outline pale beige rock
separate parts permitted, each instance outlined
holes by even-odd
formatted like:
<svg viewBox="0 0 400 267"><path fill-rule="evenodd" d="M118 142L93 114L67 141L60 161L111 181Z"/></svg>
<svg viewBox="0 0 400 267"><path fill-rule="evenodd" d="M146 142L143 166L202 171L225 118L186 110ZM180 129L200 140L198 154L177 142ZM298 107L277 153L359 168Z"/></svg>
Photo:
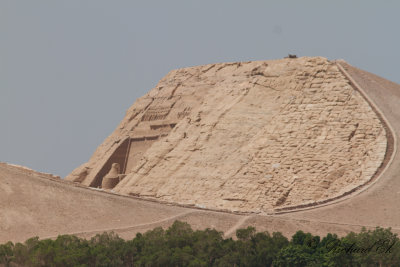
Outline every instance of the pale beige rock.
<svg viewBox="0 0 400 267"><path fill-rule="evenodd" d="M105 175L102 181L101 188L106 189L111 189L115 187L118 183L120 179L119 177L120 171L120 165L117 163L113 163L110 170L106 176Z"/></svg>
<svg viewBox="0 0 400 267"><path fill-rule="evenodd" d="M278 208L310 203L338 196L369 181L383 161L387 144L385 129L371 107L340 72L336 65L321 57L289 59L255 62L214 64L175 70L162 79L155 88L135 102L117 128L96 151L88 163L75 170L67 179L95 187L100 186L112 163L118 163L126 177L114 188L116 192L184 204L189 204L216 209L227 209L233 211L268 211Z"/></svg>

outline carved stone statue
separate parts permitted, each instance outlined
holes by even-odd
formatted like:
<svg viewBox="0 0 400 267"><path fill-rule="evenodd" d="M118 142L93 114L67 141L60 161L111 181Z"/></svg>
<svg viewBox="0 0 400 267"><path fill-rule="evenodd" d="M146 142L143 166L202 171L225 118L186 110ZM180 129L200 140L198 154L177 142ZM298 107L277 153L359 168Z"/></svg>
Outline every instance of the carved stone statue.
<svg viewBox="0 0 400 267"><path fill-rule="evenodd" d="M115 187L118 183L120 178L119 179L120 165L117 163L113 163L109 172L104 177L102 181L101 187L104 189L111 189Z"/></svg>

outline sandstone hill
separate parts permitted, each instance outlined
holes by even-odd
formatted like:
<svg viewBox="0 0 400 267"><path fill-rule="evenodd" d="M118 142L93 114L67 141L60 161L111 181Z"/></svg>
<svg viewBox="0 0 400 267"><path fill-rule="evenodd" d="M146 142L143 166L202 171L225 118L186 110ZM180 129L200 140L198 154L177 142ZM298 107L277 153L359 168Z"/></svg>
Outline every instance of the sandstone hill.
<svg viewBox="0 0 400 267"><path fill-rule="evenodd" d="M275 214L255 213L243 213L245 214L212 211L201 208L190 208L158 203L129 196L113 194L108 190L87 187L86 185L112 187L118 182L114 190L120 192L124 187L131 191L132 186L128 186L131 176L136 177L135 173L127 173L124 163L114 161L117 149L127 137L131 138L132 131L124 129L126 125L130 125L129 118L123 120L119 128L96 152L89 162L68 177L69 179L84 182L72 182L60 179L51 175L39 173L25 168L0 163L0 242L13 241L23 241L32 236L37 236L41 238L54 237L60 234L76 234L85 238L104 231L113 231L125 238L131 238L138 232L142 232L158 226L167 227L176 219L188 222L197 229L214 228L224 232L226 236L232 236L239 227L255 226L258 230L279 231L290 237L298 229L318 235L325 235L329 232L343 235L351 231L359 231L361 227L374 228L375 226L392 227L393 232L400 233L400 210L396 208L400 200L400 167L399 144L397 136L400 131L400 85L351 66L344 62L329 62L322 58L300 58L266 62L271 69L274 63L291 66L294 73L305 64L312 66L325 66L335 73L336 78L343 79L344 83L341 87L351 91L351 98L355 97L361 104L354 105L353 108L364 106L367 112L361 113L353 112L349 118L360 121L355 132L349 132L353 143L357 135L361 133L364 117L369 116L379 119L379 123L374 119L368 121L376 124L365 132L366 139L375 127L386 133L386 152L383 158L382 164L369 182L360 188L353 187L349 182L349 187L359 189L349 195L325 203L321 201L315 206L297 206L296 210L284 209L285 203L274 207ZM129 150L130 153L144 151L141 157L145 158L144 167L150 159L145 157L153 148L155 153L164 137L169 138L192 117L195 121L201 105L218 103L217 107L224 108L224 100L211 102L201 98L197 107L183 113L183 120L179 120L173 129L163 132L161 137L151 145L145 139L142 143L129 139L131 147L145 143L150 148L141 150L136 146L135 151ZM236 104L221 116L222 120L214 128L212 133L220 128L229 126L228 119L246 112L246 100L251 94L251 90L260 86L256 84L242 99L241 105ZM151 96L147 95L139 100L128 112L137 124L136 131L141 127L148 132L145 123L161 122L141 120L143 113L149 112L150 102L147 109L140 111L137 105ZM307 94L307 88L312 90L313 86L304 86L295 97L306 97L312 99L319 94ZM197 171L202 166L206 166L199 153L198 160L199 168L194 170L189 177L201 177L203 170ZM181 143L182 149L187 148L185 142L194 132L187 131L185 140L180 139L178 135L169 141ZM232 124L220 141L222 145L229 141L228 137L234 133ZM107 164L102 179L95 180L96 170L100 170ZM334 98L342 113L350 102L341 102ZM253 64L268 69L262 61L252 63L241 63L238 69L248 64ZM175 160L174 157L160 157L158 159L160 163ZM206 113L201 112L199 125L189 127L202 127ZM133 165L129 154L120 153L123 159ZM344 129L350 124L340 127L341 123L336 123L335 133ZM171 72L167 77L177 75L192 68ZM278 175L283 162L275 166L273 175ZM254 75L258 82L268 80L264 75ZM365 162L372 162L374 155L367 152L368 156ZM236 127L249 127L244 119ZM225 206L226 209L241 209L241 206ZM288 94L292 87L280 86ZM197 196L204 194L203 189L199 186ZM317 91L324 87L327 82L325 78ZM207 116L218 111L210 106L211 111ZM217 177L217 173L209 173L208 177ZM224 161L216 158L224 169ZM224 65L228 68L235 65L221 64L213 67ZM360 140L350 145L354 149ZM184 163L192 162L193 158L189 157ZM213 95L211 91L218 87L209 88L209 95ZM215 192L210 192L210 200L214 197ZM206 145L206 142L200 139L198 143ZM250 115L248 121L256 123L253 119ZM259 131L268 126L265 122ZM276 110L276 118L282 118ZM175 103L171 110L180 106ZM363 93L364 98L360 99L359 93ZM153 197L153 200L158 201L163 199ZM344 137L338 145L345 143ZM324 159L324 153L319 153L320 157ZM146 179L142 179L143 183L150 183ZM268 124L277 123L273 119ZM256 142L249 147L257 147ZM355 166L350 173L360 167ZM243 132L239 137L250 133ZM268 105L278 106L275 102ZM325 176L314 176L320 178L325 179ZM279 98L289 97L284 94ZM256 102L263 106L263 101ZM211 167L214 162L207 162ZM321 74L309 73L313 76ZM201 89L193 90L201 93ZM366 100L370 104L365 107ZM337 110L333 106L331 112ZM127 135L118 136L122 132ZM235 164L230 168L238 168ZM254 67L249 67L250 73ZM190 94L181 97L191 97ZM235 201L224 200L228 203ZM311 143L314 139L307 139ZM188 151L192 153L200 150ZM167 185L171 181L164 181ZM174 198L179 196L173 193ZM212 140L212 134L208 140ZM210 170L204 167L204 171ZM257 186L263 185L257 182ZM95 158L99 159L97 164Z"/></svg>
<svg viewBox="0 0 400 267"><path fill-rule="evenodd" d="M338 198L370 182L384 162L389 135L383 122L379 116L346 76L341 72L336 63L320 57L249 62L216 64L174 70L161 80L157 86L133 104L116 130L101 144L88 162L75 170L65 179L93 187L101 187L122 194L212 209L264 213L322 203Z"/></svg>

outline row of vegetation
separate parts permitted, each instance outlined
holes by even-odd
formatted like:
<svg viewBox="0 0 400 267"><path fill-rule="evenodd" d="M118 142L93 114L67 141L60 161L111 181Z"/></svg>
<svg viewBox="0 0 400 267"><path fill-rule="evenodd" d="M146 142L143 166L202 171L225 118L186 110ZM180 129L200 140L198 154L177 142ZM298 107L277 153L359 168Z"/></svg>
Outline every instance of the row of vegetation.
<svg viewBox="0 0 400 267"><path fill-rule="evenodd" d="M9 242L0 246L0 266L129 266L256 266L400 266L400 249L397 235L393 234L390 229L377 228L373 231L368 231L364 229L359 233L351 233L341 238L334 234L328 234L323 238L299 231L289 240L280 233L256 232L255 228L240 229L236 231L237 240L230 239L224 239L222 233L211 229L200 231L195 231L186 223L177 221L167 230L156 228L143 234L137 234L134 239L126 241L113 233L106 233L100 234L88 240L69 235L61 235L56 240L32 238L23 243L15 243Z"/></svg>

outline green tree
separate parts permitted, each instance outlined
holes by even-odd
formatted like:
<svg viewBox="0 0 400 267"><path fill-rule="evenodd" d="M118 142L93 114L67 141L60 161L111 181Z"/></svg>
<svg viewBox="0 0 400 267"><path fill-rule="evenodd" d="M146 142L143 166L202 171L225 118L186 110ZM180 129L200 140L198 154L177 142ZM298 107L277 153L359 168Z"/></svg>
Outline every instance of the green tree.
<svg viewBox="0 0 400 267"><path fill-rule="evenodd" d="M367 230L363 228L360 233L348 235L345 239L354 247L347 247L349 253L353 254L356 262L362 266L399 266L400 258L399 240L396 234L392 233L390 228L386 229L377 226L374 230Z"/></svg>
<svg viewBox="0 0 400 267"><path fill-rule="evenodd" d="M272 266L273 261L277 256L280 250L288 245L289 241L280 233L274 232L272 236L267 232L264 232L255 234L252 238L253 245L255 249L255 253L250 265L255 266Z"/></svg>
<svg viewBox="0 0 400 267"><path fill-rule="evenodd" d="M346 253L345 248L350 245L348 241L343 239L341 240L336 234L332 234L328 233L326 237L321 240L319 249L321 254L323 258L324 266L334 267L337 266L354 266L353 254Z"/></svg>
<svg viewBox="0 0 400 267"><path fill-rule="evenodd" d="M11 242L7 242L6 244L0 245L0 264L3 264L8 267L13 259L14 259L14 244Z"/></svg>

